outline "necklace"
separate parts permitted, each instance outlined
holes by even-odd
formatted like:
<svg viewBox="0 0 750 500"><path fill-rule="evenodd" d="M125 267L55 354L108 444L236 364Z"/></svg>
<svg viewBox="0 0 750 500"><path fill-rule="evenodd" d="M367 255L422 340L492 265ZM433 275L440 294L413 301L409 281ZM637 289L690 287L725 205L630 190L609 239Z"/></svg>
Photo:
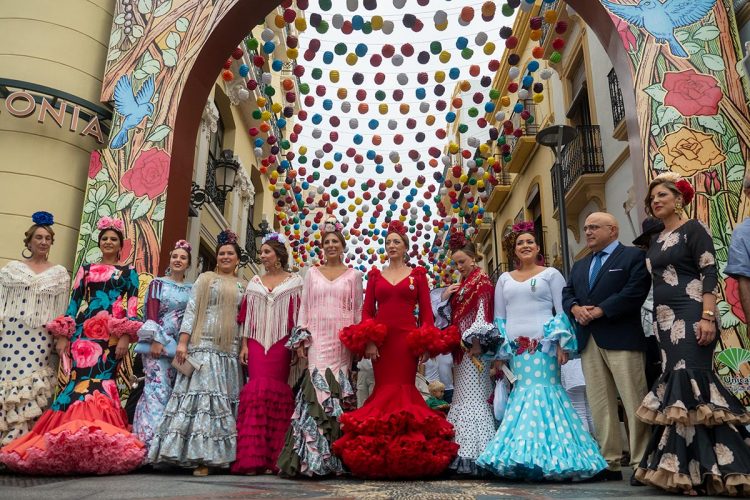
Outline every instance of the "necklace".
<svg viewBox="0 0 750 500"><path fill-rule="evenodd" d="M531 291L534 292L535 292L536 286L536 278L532 278L530 282Z"/></svg>

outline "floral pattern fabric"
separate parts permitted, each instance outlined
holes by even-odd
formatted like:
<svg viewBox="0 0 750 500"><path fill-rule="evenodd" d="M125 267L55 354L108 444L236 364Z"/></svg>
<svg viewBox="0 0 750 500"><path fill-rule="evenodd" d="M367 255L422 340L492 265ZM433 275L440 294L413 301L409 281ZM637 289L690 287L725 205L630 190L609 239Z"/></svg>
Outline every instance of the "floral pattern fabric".
<svg viewBox="0 0 750 500"><path fill-rule="evenodd" d="M750 423L750 415L740 403L722 384L712 369L712 359L717 340L706 346L698 345L696 333L703 311L703 293L713 293L717 286L717 272L712 239L706 228L699 221L689 220L677 229L654 237L647 255L647 265L653 276L654 310L654 327L660 345L664 372L644 399L636 414L645 422L658 425L635 474L640 480L673 492L702 489L709 494L750 494L750 435L743 425Z"/></svg>
<svg viewBox="0 0 750 500"><path fill-rule="evenodd" d="M190 297L191 283L178 283L162 277L151 282L145 302L145 309L147 313L147 320L139 333L142 339L144 333L163 346L177 344L184 312ZM176 370L171 364L172 360L164 351L158 359L148 354L141 354L145 378L143 393L136 408L133 424L133 431L148 447L163 417L165 408L169 400L176 375Z"/></svg>

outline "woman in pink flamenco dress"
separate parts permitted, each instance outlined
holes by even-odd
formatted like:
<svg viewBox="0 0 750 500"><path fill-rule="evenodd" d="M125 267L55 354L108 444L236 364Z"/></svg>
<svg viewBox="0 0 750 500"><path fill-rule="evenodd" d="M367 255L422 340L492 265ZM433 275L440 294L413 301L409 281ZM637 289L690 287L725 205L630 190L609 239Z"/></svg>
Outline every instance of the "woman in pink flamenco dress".
<svg viewBox="0 0 750 500"><path fill-rule="evenodd" d="M385 241L390 264L382 273L376 269L369 271L361 323L343 329L340 335L342 342L355 353L372 360L375 379L375 389L362 408L342 415L343 437L334 443L333 449L355 476L367 478L416 478L436 476L442 473L456 457L458 445L453 442L454 430L442 414L429 408L415 386L418 358L450 352L459 346L460 338L454 326L442 331L434 327L426 270L421 267L410 268L403 262L408 245L405 227L398 221L391 221ZM418 307L419 327L414 313Z"/></svg>
<svg viewBox="0 0 750 500"><path fill-rule="evenodd" d="M146 449L144 444L131 434L114 379L120 359L127 354L129 342L136 340L141 323L136 321L139 284L138 275L132 267L117 265L123 242L124 226L122 220L105 217L97 223L100 231L98 240L102 255L101 263L83 265L75 276L73 293L66 314L48 323L47 327L63 344L61 362L70 373L68 382L30 432L16 439L0 450L0 461L13 471L43 475L86 474L118 474L130 472L142 464ZM127 311L123 306L124 300L127 304Z"/></svg>
<svg viewBox="0 0 750 500"><path fill-rule="evenodd" d="M298 324L286 346L295 350L300 358L307 358L308 365L296 394L294 413L278 463L281 474L289 478L298 475L312 476L339 475L345 472L340 459L332 453L331 444L342 435L338 419L344 411L356 407L356 395L349 380L352 364L352 354L340 341L338 334L341 329L360 321L363 300L362 273L345 265L342 259L346 247L341 222L331 221L325 224L322 233L322 245L325 255L325 264L319 267L312 267L305 276Z"/></svg>
<svg viewBox="0 0 750 500"><path fill-rule="evenodd" d="M232 473L252 475L278 472L277 461L284 443L285 434L289 426L294 404L292 390L288 383L291 361L291 352L285 347L292 329L296 324L303 281L299 274L286 272L289 258L284 237L276 232L264 237L260 252L260 258L266 270L262 278L256 275L249 282L240 314L244 318L243 341L240 353L240 362L247 366L248 380L241 390L237 421L237 440L236 459L231 468Z"/></svg>

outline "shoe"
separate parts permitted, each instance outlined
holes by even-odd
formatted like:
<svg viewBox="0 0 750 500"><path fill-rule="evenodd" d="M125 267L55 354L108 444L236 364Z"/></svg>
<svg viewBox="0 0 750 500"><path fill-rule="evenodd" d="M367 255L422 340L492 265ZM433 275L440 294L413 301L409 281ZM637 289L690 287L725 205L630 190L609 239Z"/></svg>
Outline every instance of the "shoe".
<svg viewBox="0 0 750 500"><path fill-rule="evenodd" d="M588 481L592 482L609 481L619 481L623 480L622 471L612 471L608 469L604 469L592 477Z"/></svg>
<svg viewBox="0 0 750 500"><path fill-rule="evenodd" d="M637 479L634 472L630 479L630 485L634 487L646 486L645 485L645 484Z"/></svg>
<svg viewBox="0 0 750 500"><path fill-rule="evenodd" d="M209 475L209 471L208 467L204 466L200 466L193 470L193 475L199 477L205 477Z"/></svg>

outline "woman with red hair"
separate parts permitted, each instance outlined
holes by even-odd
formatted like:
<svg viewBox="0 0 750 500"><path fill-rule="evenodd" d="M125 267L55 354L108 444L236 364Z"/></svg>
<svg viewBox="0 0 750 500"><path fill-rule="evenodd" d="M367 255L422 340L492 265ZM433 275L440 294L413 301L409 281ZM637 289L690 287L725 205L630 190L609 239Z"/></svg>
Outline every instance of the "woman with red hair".
<svg viewBox="0 0 750 500"><path fill-rule="evenodd" d="M372 361L375 379L374 391L362 408L340 416L344 436L334 443L333 449L355 476L370 478L418 478L440 475L455 458L458 447L453 441L453 426L439 413L429 408L415 386L418 358L450 352L458 345L459 337L456 328L441 331L434 327L426 270L421 267L410 268L405 261L408 245L405 226L397 220L389 224L386 239L386 250L390 264L381 272L375 268L369 272L361 323L341 330L340 339L351 351ZM414 313L418 307L418 321Z"/></svg>

